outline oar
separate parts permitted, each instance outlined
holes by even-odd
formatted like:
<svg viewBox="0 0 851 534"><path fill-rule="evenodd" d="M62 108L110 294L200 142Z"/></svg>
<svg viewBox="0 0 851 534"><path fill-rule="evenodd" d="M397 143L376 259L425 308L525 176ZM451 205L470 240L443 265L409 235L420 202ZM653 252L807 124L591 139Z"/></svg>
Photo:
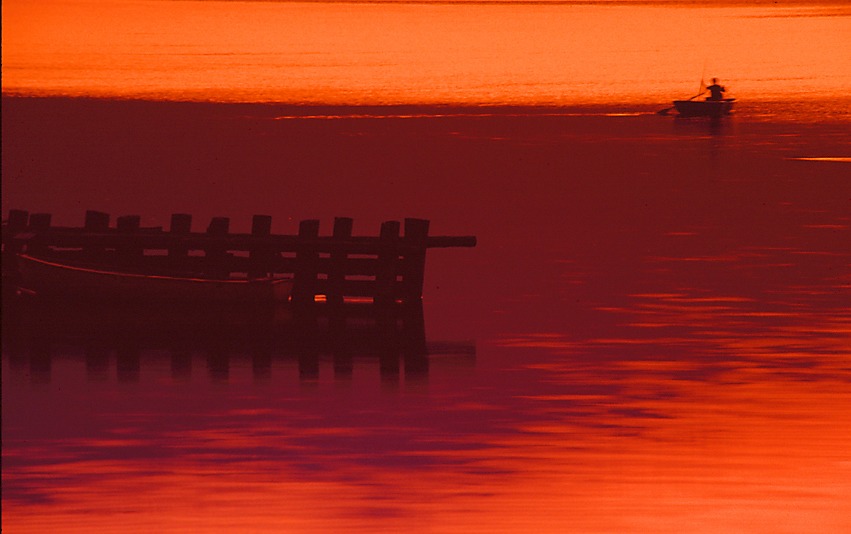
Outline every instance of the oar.
<svg viewBox="0 0 851 534"><path fill-rule="evenodd" d="M661 110L657 112L657 114L664 115L666 115L676 107L672 106ZM693 96L686 100L690 101L700 96L706 92L702 89L698 94Z"/></svg>

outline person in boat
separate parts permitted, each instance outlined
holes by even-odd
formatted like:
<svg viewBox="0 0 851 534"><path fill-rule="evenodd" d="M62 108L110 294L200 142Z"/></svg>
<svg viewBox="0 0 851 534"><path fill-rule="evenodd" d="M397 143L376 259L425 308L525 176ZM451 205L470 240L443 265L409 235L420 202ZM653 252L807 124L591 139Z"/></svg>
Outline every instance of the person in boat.
<svg viewBox="0 0 851 534"><path fill-rule="evenodd" d="M712 85L707 86L707 90L710 92L710 96L706 98L706 100L715 101L719 101L724 99L723 94L726 89L718 83L718 78L712 78Z"/></svg>

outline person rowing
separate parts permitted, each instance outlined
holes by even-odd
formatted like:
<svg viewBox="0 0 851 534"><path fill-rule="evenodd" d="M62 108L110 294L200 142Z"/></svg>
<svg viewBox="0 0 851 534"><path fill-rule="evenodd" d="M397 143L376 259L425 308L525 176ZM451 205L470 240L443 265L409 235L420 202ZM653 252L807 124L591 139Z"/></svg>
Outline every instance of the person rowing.
<svg viewBox="0 0 851 534"><path fill-rule="evenodd" d="M719 82L718 78L712 78L712 85L707 86L706 89L710 92L710 96L706 98L706 100L713 101L719 101L724 99L723 94L726 90L725 87L721 86L718 82Z"/></svg>
<svg viewBox="0 0 851 534"><path fill-rule="evenodd" d="M706 86L702 78L701 80L699 93L685 100L674 100L674 106L656 112L661 115L667 115L669 111L676 109L680 116L685 117L719 117L730 114L732 108L735 102L735 98L725 98L724 95L726 88L720 84L718 78L712 78L711 85ZM710 96L706 96L704 100L696 100L701 96L706 94L708 91Z"/></svg>

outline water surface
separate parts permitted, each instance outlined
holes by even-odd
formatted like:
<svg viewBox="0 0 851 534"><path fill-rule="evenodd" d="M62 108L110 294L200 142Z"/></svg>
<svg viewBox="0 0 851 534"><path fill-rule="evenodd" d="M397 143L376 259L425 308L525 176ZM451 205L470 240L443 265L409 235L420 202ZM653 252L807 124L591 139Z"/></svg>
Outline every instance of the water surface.
<svg viewBox="0 0 851 534"><path fill-rule="evenodd" d="M4 0L2 208L52 213L54 225L80 225L86 209L141 215L143 226L167 226L171 213L192 213L196 231L214 216L231 216L233 231L247 231L252 214L272 214L274 232L296 233L299 220L318 218L326 235L335 216L354 217L356 235L376 234L382 221L412 217L430 218L432 234L478 236L476 249L429 251L423 300L424 326L403 333L363 321L340 330L323 323L306 327L281 313L250 324L244 314L214 315L139 309L124 314L80 308L14 308L4 295L2 365L3 529L12 532L851 532L851 195L849 111L851 13L845 2L392 2L265 2ZM719 76L738 100L736 114L722 121L684 120L655 114L676 98L689 98L710 76Z"/></svg>
<svg viewBox="0 0 851 534"><path fill-rule="evenodd" d="M3 3L3 93L187 100L354 104L431 103L570 105L594 103L656 104L697 95L701 81L720 76L736 97L748 101L831 101L830 112L847 114L851 64L845 51L851 44L851 9L843 2L748 3L608 2L233 2L120 0L14 0Z"/></svg>
<svg viewBox="0 0 851 534"><path fill-rule="evenodd" d="M234 230L246 230L252 213L273 214L275 231L295 231L299 219L318 217L326 234L335 215L354 216L356 234L374 234L382 220L412 216L432 218L432 234L477 234L476 249L430 251L424 298L426 363L384 345L366 328L342 345L322 331L309 343L293 345L286 326L271 326L248 340L239 326L159 315L131 318L35 313L4 320L3 353L3 528L15 532L219 532L223 529L256 532L719 532L842 532L851 529L850 364L851 230L846 124L736 118L718 123L646 115L559 113L533 108L482 112L481 108L311 109L270 106L6 98L4 104L3 206L53 212L55 224L80 224L84 209L143 214L143 225L167 224L171 212L193 212L198 228L212 215L230 215Z"/></svg>

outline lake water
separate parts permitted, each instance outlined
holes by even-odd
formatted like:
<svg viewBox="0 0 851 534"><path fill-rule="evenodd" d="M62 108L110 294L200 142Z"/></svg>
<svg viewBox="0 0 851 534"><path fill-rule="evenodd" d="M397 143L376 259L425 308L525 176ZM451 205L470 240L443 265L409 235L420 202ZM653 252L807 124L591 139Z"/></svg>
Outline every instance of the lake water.
<svg viewBox="0 0 851 534"><path fill-rule="evenodd" d="M343 342L321 328L309 344L292 346L286 325L248 334L237 325L187 317L90 317L77 310L5 314L3 344L3 528L12 532L218 532L223 529L251 532L566 532L842 532L851 527L851 372L851 229L846 125L733 120L717 124L650 115L606 116L461 112L427 117L293 118L295 110L275 107L9 99L4 102L3 206L51 212L56 224L77 225L88 207L118 214L143 213L143 225L167 224L170 212L192 212L201 228L211 215L231 215L234 231L247 230L252 212L273 214L275 231L295 233L298 219L318 217L326 234L335 215L353 216L356 234L374 234L382 220L412 216L431 218L433 234L476 234L477 248L429 252L424 300L427 361L411 359L367 325Z"/></svg>
<svg viewBox="0 0 851 534"><path fill-rule="evenodd" d="M126 97L180 100L355 104L433 103L491 103L575 105L593 103L659 104L696 95L702 78L720 77L735 96L747 101L833 101L832 112L848 111L851 62L844 51L851 47L851 9L845 2L739 3L622 2L366 2L223 2L127 0L12 0L3 4L3 92L8 93Z"/></svg>
<svg viewBox="0 0 851 534"><path fill-rule="evenodd" d="M323 324L306 331L283 314L249 328L242 318L137 310L126 315L76 306L21 309L4 294L2 365L2 530L12 532L804 532L848 532L851 527L851 139L843 93L849 82L846 56L814 52L843 49L849 19L844 4L702 8L654 5L504 5L188 2L34 3L4 2L2 207L52 213L54 225L80 225L86 209L142 216L143 226L167 225L171 213L193 213L196 231L213 216L231 216L233 231L247 231L253 213L272 214L274 232L295 232L301 219L318 218L326 235L335 216L353 216L356 234L376 234L382 221L410 217L430 218L433 235L477 235L477 248L429 251L423 301L424 331L391 333L367 322L341 332ZM694 94L704 63L734 89L741 107L724 121L685 120L655 114L674 96ZM718 62L702 48L710 40L731 59ZM252 30L212 32L223 24Z"/></svg>

